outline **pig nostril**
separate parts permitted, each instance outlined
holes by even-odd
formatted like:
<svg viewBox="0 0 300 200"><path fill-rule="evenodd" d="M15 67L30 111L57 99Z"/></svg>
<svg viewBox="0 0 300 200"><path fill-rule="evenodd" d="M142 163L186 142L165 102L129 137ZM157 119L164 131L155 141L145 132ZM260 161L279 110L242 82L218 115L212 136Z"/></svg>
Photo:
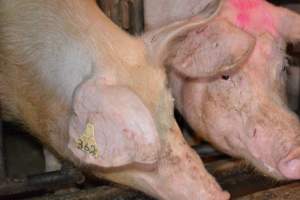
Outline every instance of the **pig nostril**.
<svg viewBox="0 0 300 200"><path fill-rule="evenodd" d="M257 131L256 127L253 132L252 137L256 137Z"/></svg>
<svg viewBox="0 0 300 200"><path fill-rule="evenodd" d="M285 178L294 180L299 179L300 179L300 157L292 159L289 159L291 160L285 159L281 161L280 161L279 165L279 169L281 173Z"/></svg>

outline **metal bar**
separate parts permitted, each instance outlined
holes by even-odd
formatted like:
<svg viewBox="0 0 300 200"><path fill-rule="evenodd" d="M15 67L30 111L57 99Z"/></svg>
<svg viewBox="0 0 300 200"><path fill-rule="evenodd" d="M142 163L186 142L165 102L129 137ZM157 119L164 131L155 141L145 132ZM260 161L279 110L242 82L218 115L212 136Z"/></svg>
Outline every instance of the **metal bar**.
<svg viewBox="0 0 300 200"><path fill-rule="evenodd" d="M1 104L0 107L0 180L4 179L6 176L5 166L4 151L3 134L2 120L1 113L2 115Z"/></svg>
<svg viewBox="0 0 300 200"><path fill-rule="evenodd" d="M214 161L227 159L230 158L226 155L220 152L215 149L210 145L206 143L201 143L201 144L193 146L192 147L199 155L203 161L205 163L212 162Z"/></svg>
<svg viewBox="0 0 300 200"><path fill-rule="evenodd" d="M99 6L108 17L116 24L126 31L134 35L141 35L144 29L144 15L143 0L97 0L97 2Z"/></svg>
<svg viewBox="0 0 300 200"><path fill-rule="evenodd" d="M29 176L25 179L21 179L5 180L0 183L0 197L13 195L31 192L34 192L46 190L53 190L58 189L62 187L69 186L82 183L85 179L82 173L74 168L68 168L60 171L51 172L42 174Z"/></svg>
<svg viewBox="0 0 300 200"><path fill-rule="evenodd" d="M143 194L138 192L134 192L128 189L121 189L109 187L97 187L99 188L95 188L84 190L82 190L77 192L59 195L51 195L43 197L31 198L25 200L154 200L153 198L147 197L147 196Z"/></svg>
<svg viewBox="0 0 300 200"><path fill-rule="evenodd" d="M293 183L291 184L272 189L259 192L240 198L236 199L237 200L296 200L300 198L300 183Z"/></svg>
<svg viewBox="0 0 300 200"><path fill-rule="evenodd" d="M142 33L144 29L144 7L143 0L130 0L129 8L130 22L130 26L129 31L131 34L138 35L142 34Z"/></svg>
<svg viewBox="0 0 300 200"><path fill-rule="evenodd" d="M264 190L283 185L288 184L288 182L277 182L272 179L267 177L260 173L255 171L252 167L249 167L245 162L236 160L222 160L224 161L219 161L207 164L206 167L210 173L214 176L222 187L222 188L226 190L230 193L233 198L244 196L255 192Z"/></svg>

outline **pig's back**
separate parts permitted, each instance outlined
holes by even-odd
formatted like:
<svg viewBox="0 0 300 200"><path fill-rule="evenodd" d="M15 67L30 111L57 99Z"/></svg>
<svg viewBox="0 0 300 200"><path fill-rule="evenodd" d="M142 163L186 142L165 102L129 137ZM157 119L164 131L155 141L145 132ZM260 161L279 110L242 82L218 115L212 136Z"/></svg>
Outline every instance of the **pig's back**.
<svg viewBox="0 0 300 200"><path fill-rule="evenodd" d="M32 1L28 0L16 1L1 0L0 3L0 57L1 61L0 70L0 99L1 105L4 109L4 117L16 119L23 122L43 141L47 143L57 140L57 145L62 147L66 140L67 122L71 107L71 102L73 91L79 84L89 73L91 69L91 60L85 44L79 42L81 36L77 26L73 25L71 20L68 19L70 13L66 10L65 1ZM61 132L60 138L51 138L51 132ZM65 10L59 10L62 6Z"/></svg>

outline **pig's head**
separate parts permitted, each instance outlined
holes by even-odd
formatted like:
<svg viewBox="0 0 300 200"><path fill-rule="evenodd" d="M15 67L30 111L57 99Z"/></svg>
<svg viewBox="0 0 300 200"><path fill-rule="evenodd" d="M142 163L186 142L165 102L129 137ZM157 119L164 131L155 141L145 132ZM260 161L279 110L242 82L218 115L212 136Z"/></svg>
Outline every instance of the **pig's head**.
<svg viewBox="0 0 300 200"><path fill-rule="evenodd" d="M285 84L286 68L285 50L287 41L294 42L300 39L300 17L293 13L282 8L275 7L261 0L227 0L216 18L207 23L202 29L185 35L179 34L173 35L169 42L173 48L165 59L170 71L170 82L178 107L195 131L223 151L237 157L245 158L262 172L278 179L300 179L300 125L297 116L289 110L286 104ZM218 27L229 27L234 26L222 32Z"/></svg>
<svg viewBox="0 0 300 200"><path fill-rule="evenodd" d="M98 55L94 55L93 72L79 85L74 94L73 101L73 113L70 120L68 148L76 162L98 176L138 189L158 198L166 200L199 199L228 199L229 195L220 188L212 176L207 173L199 156L186 144L176 123L173 114L173 100L170 92L167 88L165 71L152 60L146 47L143 39L131 37L121 31L100 13L104 21L94 37L93 43L90 44L95 52L102 52ZM106 28L113 30L113 41L108 39L98 44L96 39L104 35L110 37L104 33Z"/></svg>

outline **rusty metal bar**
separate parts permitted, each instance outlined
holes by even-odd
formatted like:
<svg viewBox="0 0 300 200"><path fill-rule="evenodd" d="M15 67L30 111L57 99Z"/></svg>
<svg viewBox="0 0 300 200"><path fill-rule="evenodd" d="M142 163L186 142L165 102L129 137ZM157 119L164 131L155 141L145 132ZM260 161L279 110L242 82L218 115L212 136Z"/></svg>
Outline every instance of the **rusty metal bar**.
<svg viewBox="0 0 300 200"><path fill-rule="evenodd" d="M144 28L144 15L143 0L131 0L129 1L130 5L130 26L129 32L135 35L139 35L143 32Z"/></svg>
<svg viewBox="0 0 300 200"><path fill-rule="evenodd" d="M143 194L138 192L134 192L128 189L121 189L109 187L97 187L99 188L95 188L84 190L82 190L77 192L59 195L51 195L43 197L31 198L25 200L155 200Z"/></svg>
<svg viewBox="0 0 300 200"><path fill-rule="evenodd" d="M229 157L220 152L215 149L210 145L205 143L201 143L201 144L193 146L192 147L200 156L202 160L206 163L215 161L220 160L228 159Z"/></svg>
<svg viewBox="0 0 300 200"><path fill-rule="evenodd" d="M74 168L67 168L60 171L51 172L37 175L28 176L28 177L24 179L8 179L0 183L0 197L5 197L25 193L41 191L46 190L46 191L58 189L62 187L71 186L75 184L79 184L83 182L85 178L81 172Z"/></svg>
<svg viewBox="0 0 300 200"><path fill-rule="evenodd" d="M4 151L3 134L2 120L1 115L1 104L0 107L0 180L2 180L6 177L5 162L4 155Z"/></svg>
<svg viewBox="0 0 300 200"><path fill-rule="evenodd" d="M294 183L276 188L271 189L264 191L259 192L243 197L236 199L237 200L295 200L300 199L300 183L298 182L299 183Z"/></svg>
<svg viewBox="0 0 300 200"><path fill-rule="evenodd" d="M116 24L126 31L134 35L139 35L143 32L144 28L144 15L143 0L97 0L97 2L99 6L110 19Z"/></svg>

